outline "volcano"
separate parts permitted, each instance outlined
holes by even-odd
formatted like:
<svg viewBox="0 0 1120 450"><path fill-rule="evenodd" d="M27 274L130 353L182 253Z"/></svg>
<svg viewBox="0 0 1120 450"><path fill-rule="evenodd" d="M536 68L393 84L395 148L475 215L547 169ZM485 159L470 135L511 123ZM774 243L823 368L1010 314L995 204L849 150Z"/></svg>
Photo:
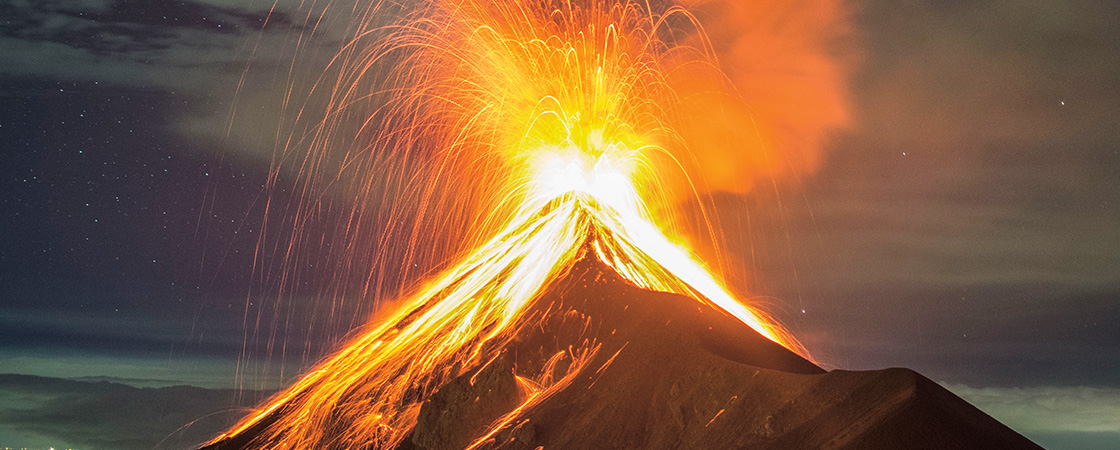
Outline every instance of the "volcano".
<svg viewBox="0 0 1120 450"><path fill-rule="evenodd" d="M279 208L280 224L292 224L292 239L257 247L283 249L278 287L306 276L325 276L323 297L339 302L360 279L380 286L387 256L405 250L391 265L416 267L414 258L451 251L434 242L456 242L464 247L444 271L411 290L290 386L205 445L209 449L360 449L364 450L670 448L1036 448L1033 444L923 377L901 368L875 372L824 371L788 331L761 311L735 299L708 268L675 239L704 229L714 238L719 233L705 197L714 189L747 190L756 176L771 178L792 168L777 147L779 122L770 123L729 84L699 19L683 6L696 2L654 0L433 0L416 2L370 2L369 9L350 9L354 35L316 78L308 106L323 104L323 116L293 110L295 125L272 166L275 177L297 174L299 208ZM774 77L760 67L791 46L783 44L763 50L758 61L741 61L764 87ZM810 5L778 9L776 31L802 29L790 14L830 15ZM333 237L307 238L321 214L338 220ZM805 86L804 80L833 70L804 71L799 61L782 90ZM805 109L792 102L780 108L819 116L831 108L816 94ZM311 272L303 253L325 251ZM374 297L379 289L353 288L354 294ZM699 214L684 218L683 204L696 206ZM812 141L814 133L801 133L790 142ZM803 40L793 31L788 37L800 49ZM452 237L425 242L425 234Z"/></svg>
<svg viewBox="0 0 1120 450"><path fill-rule="evenodd" d="M485 357L460 359L440 373L452 374L438 382L412 382L398 403L416 405L400 410L414 420L389 447L404 450L501 449L800 449L1034 449L1038 446L930 380L910 370L827 371L762 334L714 304L688 296L642 288L618 271L620 253L603 250L621 246L614 228L596 220L574 222L592 224L580 229L584 239L522 308L503 339L494 338L477 347ZM311 401L316 381L296 388L235 433L228 434L202 448L209 450L292 448L284 429L294 418L303 419L309 406L292 406L302 401L329 412L318 420L314 448L384 448L384 441L356 439L352 429L362 426L363 414L351 412L377 400L376 381L357 371L330 401ZM556 201L534 217L544 218L568 207L578 216L606 209L584 198L574 197ZM514 270L525 258L501 259L512 263L495 273L519 283ZM498 240L506 242L525 229L538 234L542 227L525 225ZM329 362L312 374L334 370ZM420 365L427 355L408 355ZM414 318L424 307L404 315Z"/></svg>
<svg viewBox="0 0 1120 450"><path fill-rule="evenodd" d="M485 425L496 418L462 415L467 412L484 411L488 402L503 402L500 392L509 391L514 379L510 368L530 365L550 351L591 338L603 344L589 370L566 388L521 416L477 448L502 449L738 449L1039 449L1036 445L927 378L911 370L896 368L874 371L826 371L763 336L724 313L680 295L654 292L633 287L597 260L585 257L534 306L552 312L535 332L508 345L502 360L467 376L476 383L452 382L422 406L418 426L402 449L450 450L469 446L471 424Z"/></svg>

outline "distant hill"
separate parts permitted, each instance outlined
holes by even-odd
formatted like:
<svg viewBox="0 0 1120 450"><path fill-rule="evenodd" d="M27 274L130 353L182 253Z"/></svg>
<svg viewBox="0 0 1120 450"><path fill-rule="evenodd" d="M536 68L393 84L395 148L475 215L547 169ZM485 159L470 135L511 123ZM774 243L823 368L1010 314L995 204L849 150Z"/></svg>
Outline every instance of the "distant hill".
<svg viewBox="0 0 1120 450"><path fill-rule="evenodd" d="M195 447L234 422L246 408L266 397L268 392L208 389L190 386L150 387L136 387L116 382L65 379L0 373L0 447L59 448L63 445L83 450L181 449Z"/></svg>

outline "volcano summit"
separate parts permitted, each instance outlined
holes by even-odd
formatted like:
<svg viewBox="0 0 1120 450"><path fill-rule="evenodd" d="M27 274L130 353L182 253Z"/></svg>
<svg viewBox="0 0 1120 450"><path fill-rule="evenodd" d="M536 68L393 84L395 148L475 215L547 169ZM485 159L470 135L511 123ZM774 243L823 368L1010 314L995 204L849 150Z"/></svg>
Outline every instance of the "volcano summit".
<svg viewBox="0 0 1120 450"><path fill-rule="evenodd" d="M638 222L584 194L565 194L519 220L488 245L408 303L396 315L358 335L352 342L235 428L203 447L209 450L275 448L366 449L662 449L695 448L963 449L970 448L1037 449L1036 445L921 375L905 369L860 372L824 370L765 333L771 328L750 326L752 320L766 323L748 310L745 320L693 287L698 284L676 274L688 271L664 266Z"/></svg>

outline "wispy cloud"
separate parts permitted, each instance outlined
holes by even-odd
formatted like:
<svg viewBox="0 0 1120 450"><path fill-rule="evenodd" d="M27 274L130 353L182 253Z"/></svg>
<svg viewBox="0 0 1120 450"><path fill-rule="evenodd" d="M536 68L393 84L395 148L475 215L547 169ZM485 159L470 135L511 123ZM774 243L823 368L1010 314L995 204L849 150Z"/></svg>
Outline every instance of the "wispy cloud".
<svg viewBox="0 0 1120 450"><path fill-rule="evenodd" d="M218 148L221 141L233 137L240 153L254 156L270 154L271 147L254 148L274 135L277 116L263 112L276 110L283 92L283 78L274 79L295 55L297 45L303 49L315 46L319 39L331 41L334 28L324 23L313 37L306 32L303 21L313 9L286 1L229 2L218 0L172 1L99 0L65 1L16 1L0 2L0 53L5 61L0 67L0 78L112 86L134 91L153 90L167 92L177 97L166 119L185 137L200 141L200 147ZM240 111L250 111L255 114L242 114L249 119L233 125L230 111L236 107Z"/></svg>
<svg viewBox="0 0 1120 450"><path fill-rule="evenodd" d="M1120 388L1084 387L974 387L956 384L943 384L946 388L972 403L979 408L1012 428L1024 433L1054 433L1067 432L1120 433Z"/></svg>
<svg viewBox="0 0 1120 450"><path fill-rule="evenodd" d="M17 375L0 375L0 446L41 448L64 445L85 450L109 449L118 450L164 448L189 448L213 436L238 418L245 408L262 399L268 393L252 391L212 390L188 386L178 386L158 388L138 388L122 384L105 382L90 382Z"/></svg>
<svg viewBox="0 0 1120 450"><path fill-rule="evenodd" d="M241 68L234 62L244 59L242 52L247 37L262 29L267 21L270 32L284 32L296 27L285 12L265 9L242 9L189 1L181 2L163 2L156 8L149 2L88 0L81 2L42 1L38 2L14 1L0 6L0 46L8 62L0 70L0 75L47 77L64 80L125 83L131 86L145 85L174 88L201 87L212 80L215 70L236 72Z"/></svg>

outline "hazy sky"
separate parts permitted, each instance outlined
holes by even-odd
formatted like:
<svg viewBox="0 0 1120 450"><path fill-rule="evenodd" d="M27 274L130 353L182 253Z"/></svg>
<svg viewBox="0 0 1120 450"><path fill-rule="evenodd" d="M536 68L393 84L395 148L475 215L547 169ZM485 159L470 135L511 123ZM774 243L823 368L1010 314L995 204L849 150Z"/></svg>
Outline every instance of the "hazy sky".
<svg viewBox="0 0 1120 450"><path fill-rule="evenodd" d="M715 195L729 251L728 279L770 304L819 360L830 367L865 369L906 365L947 386L1053 449L1120 432L1120 176L1120 3L1102 0L865 1L856 5L857 39L864 50L850 87L853 127L832 137L818 171L782 181L776 189ZM219 1L0 0L0 365L0 371L60 377L95 376L171 380L206 387L231 386L234 363L243 349L245 304L252 286L252 264L277 118L276 82L291 58L303 19L289 1L269 17L270 2ZM305 48L333 45L329 20L321 37ZM306 349L313 358L323 350L321 339Z"/></svg>

